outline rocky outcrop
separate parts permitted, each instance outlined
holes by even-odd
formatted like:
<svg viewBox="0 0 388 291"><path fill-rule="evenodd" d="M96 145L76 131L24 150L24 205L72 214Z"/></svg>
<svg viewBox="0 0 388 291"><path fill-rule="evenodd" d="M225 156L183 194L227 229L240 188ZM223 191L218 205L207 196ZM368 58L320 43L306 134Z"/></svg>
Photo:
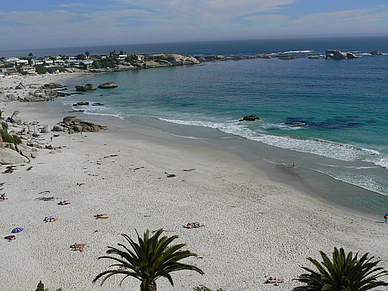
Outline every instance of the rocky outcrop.
<svg viewBox="0 0 388 291"><path fill-rule="evenodd" d="M57 83L47 83L49 84L43 84L45 85L41 86L41 89L62 89L66 87Z"/></svg>
<svg viewBox="0 0 388 291"><path fill-rule="evenodd" d="M201 62L195 58L191 56L184 56L177 54L168 54L166 55L165 55L164 59L169 62L173 65L187 65L198 64Z"/></svg>
<svg viewBox="0 0 388 291"><path fill-rule="evenodd" d="M5 148L0 148L0 164L6 165L15 164L27 163L28 161L28 159L20 154L16 151L11 149Z"/></svg>
<svg viewBox="0 0 388 291"><path fill-rule="evenodd" d="M95 90L98 88L92 84L87 84L84 86L80 85L76 85L75 87L76 91L84 91Z"/></svg>
<svg viewBox="0 0 388 291"><path fill-rule="evenodd" d="M85 85L85 89L89 91L90 90L95 90L98 88L92 84L89 83Z"/></svg>
<svg viewBox="0 0 388 291"><path fill-rule="evenodd" d="M22 83L21 81L15 88L16 89L20 90L21 89L25 89L25 87Z"/></svg>
<svg viewBox="0 0 388 291"><path fill-rule="evenodd" d="M84 87L86 86L77 85L75 87L76 91L86 91L88 90Z"/></svg>
<svg viewBox="0 0 388 291"><path fill-rule="evenodd" d="M114 88L118 87L118 85L112 82L107 82L103 84L101 84L97 87L100 88L105 89L110 88Z"/></svg>
<svg viewBox="0 0 388 291"><path fill-rule="evenodd" d="M326 59L331 60L340 60L353 59L357 57L352 53L350 52L343 52L339 50L326 50L325 55L326 55Z"/></svg>
<svg viewBox="0 0 388 291"><path fill-rule="evenodd" d="M253 121L261 119L258 117L260 116L254 115L248 115L250 116L246 116L239 120L242 121Z"/></svg>
<svg viewBox="0 0 388 291"><path fill-rule="evenodd" d="M101 130L106 129L106 127L101 125L95 124L91 122L84 120L82 120L75 116L66 116L68 117L64 117L62 122L58 123L58 126L70 133L79 132L96 132Z"/></svg>
<svg viewBox="0 0 388 291"><path fill-rule="evenodd" d="M85 106L89 105L89 102L84 101L80 101L72 105L75 106Z"/></svg>
<svg viewBox="0 0 388 291"><path fill-rule="evenodd" d="M20 125L22 123L21 120L21 116L19 111L14 111L10 118L9 119L10 122Z"/></svg>
<svg viewBox="0 0 388 291"><path fill-rule="evenodd" d="M377 55L383 55L383 53L377 50L375 50L369 53L374 56Z"/></svg>

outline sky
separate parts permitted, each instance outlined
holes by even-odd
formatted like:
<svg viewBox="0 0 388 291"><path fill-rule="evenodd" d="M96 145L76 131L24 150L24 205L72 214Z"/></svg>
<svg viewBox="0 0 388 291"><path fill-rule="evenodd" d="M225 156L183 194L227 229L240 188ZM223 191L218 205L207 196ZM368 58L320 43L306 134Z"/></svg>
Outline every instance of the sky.
<svg viewBox="0 0 388 291"><path fill-rule="evenodd" d="M273 38L280 38L362 36L388 36L388 0L184 0L83 0L79 1L53 0L14 0L2 1L0 8L0 29L1 33L0 50L16 50L34 48L50 48L107 45L114 44L133 44L228 40L247 40Z"/></svg>

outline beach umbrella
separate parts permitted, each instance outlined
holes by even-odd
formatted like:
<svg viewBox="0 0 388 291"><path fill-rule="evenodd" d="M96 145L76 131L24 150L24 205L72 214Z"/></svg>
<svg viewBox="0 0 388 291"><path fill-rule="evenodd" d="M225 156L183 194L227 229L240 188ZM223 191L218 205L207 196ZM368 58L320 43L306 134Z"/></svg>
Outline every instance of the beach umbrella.
<svg viewBox="0 0 388 291"><path fill-rule="evenodd" d="M24 230L22 229L24 228L18 227L16 229L15 227L12 231L12 233L18 233Z"/></svg>

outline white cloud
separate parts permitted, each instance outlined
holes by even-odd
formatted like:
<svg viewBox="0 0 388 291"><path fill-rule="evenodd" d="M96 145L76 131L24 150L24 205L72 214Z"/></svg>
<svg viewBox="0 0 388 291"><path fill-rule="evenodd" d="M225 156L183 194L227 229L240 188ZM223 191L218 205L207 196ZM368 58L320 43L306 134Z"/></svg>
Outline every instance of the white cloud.
<svg viewBox="0 0 388 291"><path fill-rule="evenodd" d="M11 49L17 46L29 48L38 47L98 45L108 44L156 42L258 38L272 36L286 36L324 34L329 35L333 31L344 34L360 31L366 33L375 32L388 34L388 9L384 6L380 6L373 9L358 9L326 13L317 13L298 17L282 14L281 5L292 4L296 0L279 0L273 1L255 0L242 0L238 3L231 0L197 0L164 0L160 1L152 0L145 0L138 2L127 0L115 0L108 3L114 3L114 8L93 10L89 9L79 9L83 3L72 3L57 10L48 12L34 11L27 11L23 12L13 11L8 13L0 12L1 25L3 34L8 36L0 44L0 49Z"/></svg>

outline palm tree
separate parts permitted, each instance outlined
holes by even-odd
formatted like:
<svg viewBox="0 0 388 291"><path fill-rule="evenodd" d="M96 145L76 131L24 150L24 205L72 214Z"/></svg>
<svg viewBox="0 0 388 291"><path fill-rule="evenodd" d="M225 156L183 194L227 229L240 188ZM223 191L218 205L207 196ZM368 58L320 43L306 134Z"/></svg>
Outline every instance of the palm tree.
<svg viewBox="0 0 388 291"><path fill-rule="evenodd" d="M121 234L130 245L132 250L126 246L120 243L118 244L122 249L112 247L108 246L107 255L113 254L117 256L102 256L97 259L107 258L115 261L115 263L109 266L116 268L107 270L97 275L93 281L93 284L102 277L104 277L101 283L101 285L110 277L117 274L121 274L125 276L120 282L120 286L126 277L133 277L141 281L141 291L156 291L156 280L161 277L166 277L173 286L173 281L170 273L182 270L193 270L203 275L203 271L192 265L180 263L179 261L185 258L198 255L187 250L180 250L185 244L180 244L169 246L171 242L175 240L178 236L173 236L169 237L165 236L159 238L164 229L159 229L151 238L149 229L144 233L143 240L136 231L138 239L138 243L134 242L127 234Z"/></svg>
<svg viewBox="0 0 388 291"><path fill-rule="evenodd" d="M295 287L293 291L319 291L323 290L334 291L363 291L372 289L381 286L388 286L388 283L378 280L380 277L388 275L388 272L381 267L376 267L380 260L372 261L374 257L368 258L368 253L365 254L358 260L358 253L353 257L352 252L349 252L347 257L343 248L338 249L334 247L333 260L331 261L324 252L320 251L323 261L320 263L310 257L307 259L314 264L318 271L312 270L306 267L301 267L306 271L311 273L301 274L296 280L306 284L307 285Z"/></svg>
<svg viewBox="0 0 388 291"><path fill-rule="evenodd" d="M91 52L87 51L83 54L86 56L86 59L89 59L90 53Z"/></svg>

